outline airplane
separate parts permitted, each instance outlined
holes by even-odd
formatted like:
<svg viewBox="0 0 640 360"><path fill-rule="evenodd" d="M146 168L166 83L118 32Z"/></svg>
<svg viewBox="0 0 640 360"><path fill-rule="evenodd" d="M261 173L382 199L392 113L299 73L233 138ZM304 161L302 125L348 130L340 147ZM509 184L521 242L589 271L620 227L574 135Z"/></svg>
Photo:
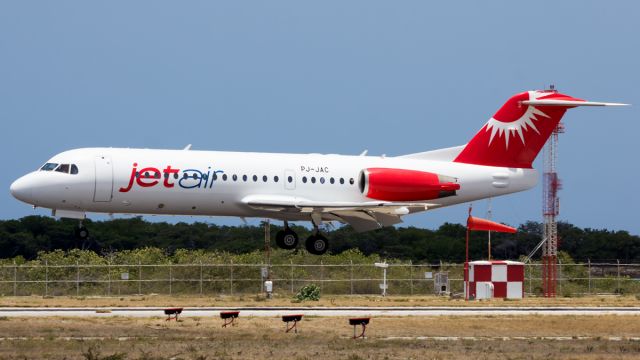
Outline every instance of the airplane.
<svg viewBox="0 0 640 360"><path fill-rule="evenodd" d="M11 184L10 192L17 199L34 206L51 209L53 216L80 220L76 233L82 240L90 234L82 222L88 212L105 213L224 216L269 218L284 222L284 229L276 234L276 244L283 249L295 249L299 242L298 236L289 226L289 222L310 221L315 229L305 242L306 250L319 256L327 251L329 242L319 229L322 224L333 222L349 224L359 233L401 223L403 216L485 198L501 196L530 189L537 184L538 174L532 167L533 161L568 109L583 106L621 106L627 104L586 101L560 93L556 90L538 90L519 93L509 98L466 145L399 156L366 156L366 151L359 156L311 154L292 154L204 151L191 150L189 146L182 150L111 148L83 148L66 151L54 156L38 169L21 177Z"/></svg>

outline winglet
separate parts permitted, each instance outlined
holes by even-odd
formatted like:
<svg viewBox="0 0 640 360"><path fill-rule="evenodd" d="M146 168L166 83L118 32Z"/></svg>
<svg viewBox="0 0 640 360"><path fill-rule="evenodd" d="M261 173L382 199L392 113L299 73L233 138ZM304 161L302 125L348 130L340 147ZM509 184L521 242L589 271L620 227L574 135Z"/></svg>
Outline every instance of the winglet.
<svg viewBox="0 0 640 360"><path fill-rule="evenodd" d="M186 145L184 149L183 147L183 150L187 151L191 149L192 145L193 144L188 144L187 147Z"/></svg>

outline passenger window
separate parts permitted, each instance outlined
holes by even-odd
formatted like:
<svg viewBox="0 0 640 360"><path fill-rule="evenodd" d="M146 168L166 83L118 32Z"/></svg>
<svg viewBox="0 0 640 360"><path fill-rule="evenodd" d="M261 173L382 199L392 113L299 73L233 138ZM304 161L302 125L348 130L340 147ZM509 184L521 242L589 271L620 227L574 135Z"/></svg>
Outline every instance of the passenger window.
<svg viewBox="0 0 640 360"><path fill-rule="evenodd" d="M354 183L354 179L352 178L350 178L349 182L352 186Z"/></svg>
<svg viewBox="0 0 640 360"><path fill-rule="evenodd" d="M311 182L315 184L316 180L316 178L315 177L311 177Z"/></svg>
<svg viewBox="0 0 640 360"><path fill-rule="evenodd" d="M222 178L224 182L225 181L227 180L227 174L223 174Z"/></svg>
<svg viewBox="0 0 640 360"><path fill-rule="evenodd" d="M79 170L78 172L78 167L74 164L72 164L71 167L70 173L73 174L78 174Z"/></svg>
<svg viewBox="0 0 640 360"><path fill-rule="evenodd" d="M58 165L57 163L46 163L46 164L42 166L40 170L45 171L51 171L55 169Z"/></svg>
<svg viewBox="0 0 640 360"><path fill-rule="evenodd" d="M69 173L69 164L62 164L54 171L64 173Z"/></svg>
<svg viewBox="0 0 640 360"><path fill-rule="evenodd" d="M323 184L325 183L325 178L324 177L320 177L320 183Z"/></svg>
<svg viewBox="0 0 640 360"><path fill-rule="evenodd" d="M233 181L237 181L238 178L236 174L235 173L232 177Z"/></svg>
<svg viewBox="0 0 640 360"><path fill-rule="evenodd" d="M279 181L279 177L278 176L274 176L274 182L278 183L277 182Z"/></svg>
<svg viewBox="0 0 640 360"><path fill-rule="evenodd" d="M344 184L344 178L340 178L340 184Z"/></svg>
<svg viewBox="0 0 640 360"><path fill-rule="evenodd" d="M243 175L243 181L246 182L248 178L247 175Z"/></svg>
<svg viewBox="0 0 640 360"><path fill-rule="evenodd" d="M214 173L213 175L213 179L214 181L217 180L218 176L217 177L217 173Z"/></svg>
<svg viewBox="0 0 640 360"><path fill-rule="evenodd" d="M253 175L253 181L256 182L258 178L257 177L256 175Z"/></svg>
<svg viewBox="0 0 640 360"><path fill-rule="evenodd" d="M292 183L293 180L292 176L288 176L287 180L289 182L287 183Z"/></svg>
<svg viewBox="0 0 640 360"><path fill-rule="evenodd" d="M330 183L333 184L335 183L335 180L332 176L330 179Z"/></svg>
<svg viewBox="0 0 640 360"><path fill-rule="evenodd" d="M268 179L266 175L263 175L262 180L263 178L263 182L267 182Z"/></svg>
<svg viewBox="0 0 640 360"><path fill-rule="evenodd" d="M305 175L302 179L303 183L307 183L307 178Z"/></svg>

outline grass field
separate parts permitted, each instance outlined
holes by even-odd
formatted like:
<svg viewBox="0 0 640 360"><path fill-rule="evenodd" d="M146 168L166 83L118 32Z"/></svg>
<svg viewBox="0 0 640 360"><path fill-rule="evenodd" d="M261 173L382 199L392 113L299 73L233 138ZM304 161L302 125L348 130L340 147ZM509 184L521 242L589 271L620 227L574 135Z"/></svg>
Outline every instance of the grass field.
<svg viewBox="0 0 640 360"><path fill-rule="evenodd" d="M498 299L486 301L472 301L466 302L461 299L451 299L447 297L427 296L392 296L388 297L374 296L324 296L318 301L296 302L290 297L277 297L266 300L263 295L243 296L203 297L181 296L146 295L142 296L104 297L46 297L38 296L0 297L0 307L14 306L25 307L116 307L139 306L182 307L214 306L219 307L262 306L517 306L640 306L640 300L634 296L597 296L566 298L527 298L520 300L507 301Z"/></svg>
<svg viewBox="0 0 640 360"><path fill-rule="evenodd" d="M372 319L365 340L351 340L352 330L345 318L305 317L300 325L301 332L297 334L284 334L284 325L279 318L241 317L237 327L222 329L220 318L186 317L179 322L167 322L162 318L128 318L124 317L92 318L55 317L49 318L0 318L0 359L248 359L333 359L595 359L640 359L640 318L636 316L527 316L408 317L404 318L378 317ZM266 300L263 296L202 297L146 295L119 297L0 297L0 306L53 307L114 307L135 306L182 307L215 306L221 307L264 306L640 306L640 300L633 296L597 296L574 298L528 298L517 301L496 300L475 302L432 296L397 297L363 296L325 296L320 301L297 303L287 296Z"/></svg>
<svg viewBox="0 0 640 360"><path fill-rule="evenodd" d="M300 324L300 333L284 333L284 325L279 318L239 318L239 326L223 329L219 318L188 318L176 323L159 318L0 318L0 358L7 359L170 359L285 359L488 359L636 359L640 357L640 321L634 316L552 316L468 317L415 317L401 318L381 317L372 319L365 340L351 340L352 330L345 318L306 317ZM428 337L449 337L445 339L434 339ZM468 337L459 340L451 337Z"/></svg>

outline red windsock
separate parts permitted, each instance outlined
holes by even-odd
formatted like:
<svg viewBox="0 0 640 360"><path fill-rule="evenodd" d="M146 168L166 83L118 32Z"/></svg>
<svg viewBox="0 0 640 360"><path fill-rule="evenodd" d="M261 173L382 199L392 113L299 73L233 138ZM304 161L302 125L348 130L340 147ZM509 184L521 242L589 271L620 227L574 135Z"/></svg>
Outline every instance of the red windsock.
<svg viewBox="0 0 640 360"><path fill-rule="evenodd" d="M516 233L517 229L512 227L495 222L485 219L469 216L467 222L467 226L469 230L486 231L491 231L509 233Z"/></svg>

